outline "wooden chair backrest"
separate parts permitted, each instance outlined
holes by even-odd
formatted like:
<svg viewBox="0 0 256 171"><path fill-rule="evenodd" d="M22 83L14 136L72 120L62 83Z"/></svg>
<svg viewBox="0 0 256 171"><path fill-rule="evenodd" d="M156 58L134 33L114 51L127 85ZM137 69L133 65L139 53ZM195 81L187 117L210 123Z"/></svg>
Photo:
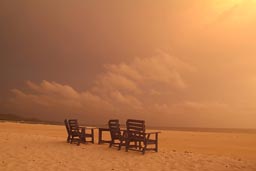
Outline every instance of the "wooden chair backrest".
<svg viewBox="0 0 256 171"><path fill-rule="evenodd" d="M114 120L110 120L108 121L108 125L110 130L111 138L113 139L117 139L119 138L121 134L119 120L115 119Z"/></svg>
<svg viewBox="0 0 256 171"><path fill-rule="evenodd" d="M79 132L79 127L77 119L70 119L69 121L68 119L69 127L71 132Z"/></svg>
<svg viewBox="0 0 256 171"><path fill-rule="evenodd" d="M67 119L64 120L64 121L67 133L68 133L69 136L70 133L70 129L69 124Z"/></svg>
<svg viewBox="0 0 256 171"><path fill-rule="evenodd" d="M134 139L143 139L145 136L145 121L143 120L128 119L126 122L127 132L129 138Z"/></svg>

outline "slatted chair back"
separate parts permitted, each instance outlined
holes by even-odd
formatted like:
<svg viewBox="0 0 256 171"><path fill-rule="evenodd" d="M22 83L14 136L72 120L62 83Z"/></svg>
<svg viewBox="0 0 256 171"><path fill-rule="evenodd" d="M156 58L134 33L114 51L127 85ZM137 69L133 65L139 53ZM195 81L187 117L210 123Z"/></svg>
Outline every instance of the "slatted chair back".
<svg viewBox="0 0 256 171"><path fill-rule="evenodd" d="M79 127L77 119L72 119L68 120L70 131L71 133L75 132L79 132Z"/></svg>
<svg viewBox="0 0 256 171"><path fill-rule="evenodd" d="M127 136L128 134L129 139L134 140L144 140L145 136L145 121L143 120L128 119L126 122L127 132Z"/></svg>
<svg viewBox="0 0 256 171"><path fill-rule="evenodd" d="M121 134L119 120L115 119L116 120L109 120L108 125L110 130L111 138L112 139L119 139L119 138Z"/></svg>
<svg viewBox="0 0 256 171"><path fill-rule="evenodd" d="M64 122L66 128L67 134L68 135L67 138L67 142L70 142L70 129L69 124L67 119L65 119Z"/></svg>

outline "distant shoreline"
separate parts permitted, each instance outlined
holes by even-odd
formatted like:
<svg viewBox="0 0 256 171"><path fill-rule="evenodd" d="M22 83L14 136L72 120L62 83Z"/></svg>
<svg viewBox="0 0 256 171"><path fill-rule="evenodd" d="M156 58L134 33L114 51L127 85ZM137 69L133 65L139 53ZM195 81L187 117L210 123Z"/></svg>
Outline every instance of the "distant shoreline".
<svg viewBox="0 0 256 171"><path fill-rule="evenodd" d="M256 134L256 129L238 128L209 128L191 127L161 127L151 126L147 126L147 129L155 130L174 131L194 132L203 132L222 133L243 133ZM0 122L9 122L25 124L35 124L52 125L56 125L58 126L63 125L65 124L61 122L47 121L42 121L24 120L12 120L0 119ZM103 127L107 127L106 123L105 125L89 125L87 126ZM82 125L84 125L83 123Z"/></svg>

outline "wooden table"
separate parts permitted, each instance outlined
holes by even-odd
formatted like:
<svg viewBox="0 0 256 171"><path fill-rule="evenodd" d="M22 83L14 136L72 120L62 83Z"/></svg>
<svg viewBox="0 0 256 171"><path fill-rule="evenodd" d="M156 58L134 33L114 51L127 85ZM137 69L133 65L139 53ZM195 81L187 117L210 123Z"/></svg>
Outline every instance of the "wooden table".
<svg viewBox="0 0 256 171"><path fill-rule="evenodd" d="M99 132L98 133L98 144L109 143L112 141L110 140L103 140L102 137L103 132L108 132L110 135L110 129L108 128L98 128Z"/></svg>
<svg viewBox="0 0 256 171"><path fill-rule="evenodd" d="M96 127L81 126L78 127L81 129L82 129L83 135L82 140L83 138L83 143L90 142L94 144L94 129L96 129ZM87 131L88 129L89 131L90 132ZM90 138L89 139L89 140L86 139Z"/></svg>
<svg viewBox="0 0 256 171"><path fill-rule="evenodd" d="M94 129L96 129L96 127L83 127L84 129L85 134L84 141L87 142L95 143L94 142ZM90 133L86 133L86 130L90 130ZM90 138L89 142L88 140L86 140L86 138Z"/></svg>

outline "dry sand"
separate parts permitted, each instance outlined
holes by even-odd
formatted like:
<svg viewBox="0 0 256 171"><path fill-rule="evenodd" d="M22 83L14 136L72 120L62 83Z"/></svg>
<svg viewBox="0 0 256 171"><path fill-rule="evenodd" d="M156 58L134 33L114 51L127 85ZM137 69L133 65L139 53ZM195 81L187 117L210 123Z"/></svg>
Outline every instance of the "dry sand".
<svg viewBox="0 0 256 171"><path fill-rule="evenodd" d="M58 170L62 171L69 170L100 171L124 170L131 171L138 171L142 170L149 171L233 171L256 171L256 134L250 133L222 133L200 132L168 131L161 131L159 138L159 153L148 152L144 155L138 152L132 151L126 152L123 148L120 152L115 148L108 148L108 144L81 144L80 146L66 143L66 131L64 126L45 125L37 124L22 124L18 123L2 122L0 125L0 171L23 171ZM97 143L97 131L95 131L95 138Z"/></svg>

